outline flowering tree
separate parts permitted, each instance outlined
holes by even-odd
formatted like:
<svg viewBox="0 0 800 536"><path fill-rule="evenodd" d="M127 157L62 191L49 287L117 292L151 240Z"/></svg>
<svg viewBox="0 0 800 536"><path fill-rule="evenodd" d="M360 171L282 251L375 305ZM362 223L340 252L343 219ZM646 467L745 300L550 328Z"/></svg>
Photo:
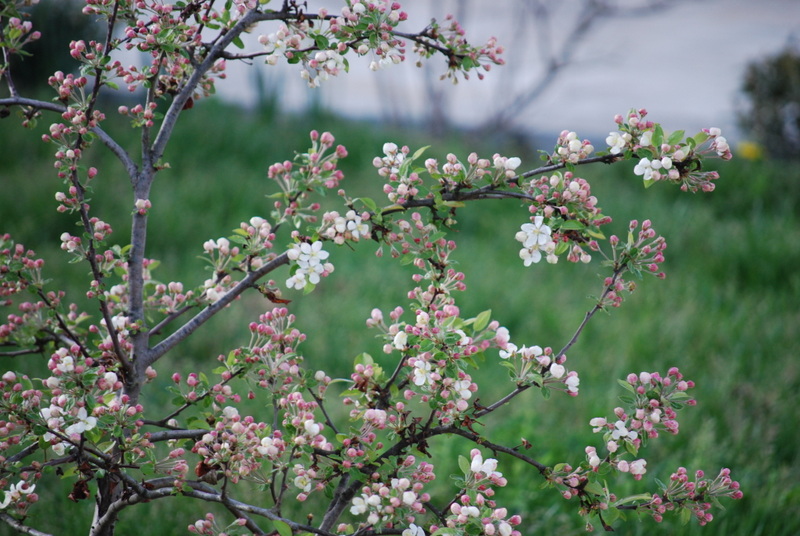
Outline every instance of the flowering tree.
<svg viewBox="0 0 800 536"><path fill-rule="evenodd" d="M389 203L347 194L338 162L348 154L330 133L311 132L309 150L269 167L268 177L274 184L272 212L251 217L226 237L202 243L213 276L200 284L158 283L150 276L157 263L145 256L150 193L178 118L197 100L211 94L228 61L260 59L271 65L282 59L296 64L311 88L347 70L349 57L364 58L374 70L403 61L409 51L423 59L439 54L447 58L446 78L483 74L503 61L495 39L478 48L469 44L455 19L409 34L398 27L407 18L396 2L348 0L338 12L308 12L300 2L185 0L170 5L158 0L86 0L83 13L107 22L104 42L73 41L69 48L81 71L76 74L55 73L48 81L58 96L51 103L18 95L8 61L39 35L20 10L25 1L3 0L0 21L3 56L0 73L10 96L0 99L2 110L18 109L26 126L47 112L61 115L42 140L55 146L55 171L66 187L55 194L59 211L74 214L82 232L61 234L61 246L69 260L87 264L91 275L83 292L94 305L88 312L69 302L68 289L51 288L43 261L7 234L0 236L0 291L9 315L0 328L2 356L46 355L48 372L40 378L8 370L0 382L0 520L23 533L35 534L37 492L57 470L72 479L71 499L96 501L90 535L111 535L120 512L141 503L181 496L222 505L232 516L227 522L208 514L187 529L198 534L502 534L521 534L524 521L495 501L494 490L507 484L493 455L518 458L567 499L578 501L581 513L607 529L628 511L648 513L658 522L671 509L707 524L718 497L742 497L727 468L711 479L679 468L657 491L619 498L611 489L613 476L641 479L648 466L640 451L661 433L678 433L677 409L695 404L687 391L694 386L677 370L631 374L620 383L627 392L622 406L590 421L598 439L570 462L547 467L526 450L494 442L477 428L528 389L578 396L579 373L567 365L567 353L595 312L619 306L641 274L660 276L666 243L648 221L630 223L628 235L604 237L603 226L612 220L601 211L587 181L575 175L578 166L638 159L634 171L646 185L668 181L690 191L712 191L717 175L700 167L705 156L731 157L725 138L714 127L687 138L683 132L666 133L641 110L618 116L606 150L596 153L591 143L565 130L540 168L522 172L518 157L423 159L423 151L386 143L374 161ZM595 304L562 349L515 342L489 311L464 319L455 299L467 287L450 258L457 245L447 234L461 211L474 202L513 198L527 209L516 237L523 264L585 262L599 256L608 273ZM303 357L300 344L305 339L281 297L281 286L310 292L333 272L329 248L368 240L416 270L406 304L385 314L375 309L366 323L385 340L383 366L366 353L358 356L349 379L334 380ZM249 324L250 340L220 357L214 376L158 370L169 351L246 292L259 292L276 305ZM102 144L118 158L130 178L132 231L129 245L111 245L112 225L94 216L87 195L103 176L85 157L88 146ZM141 156L135 159L104 130L98 96L121 86L139 94L141 103L117 109L141 132ZM444 434L464 440L456 483L448 496L431 497L429 484L436 478L436 460L426 460L429 441ZM484 359L509 368L508 394L486 405L476 402ZM170 408L149 405L148 382L159 373L171 374L175 398ZM323 513L318 519L294 520L284 514L291 501L315 501ZM243 33L263 23L274 24L259 40L261 51L237 52ZM147 53L149 64L124 66L117 54L135 49ZM336 190L343 208L322 213L318 195ZM242 398L262 400L264 419L239 412ZM240 491L242 482L256 482L263 493L257 499ZM333 382L346 383L342 396L329 395ZM331 408L343 403L343 420Z"/></svg>

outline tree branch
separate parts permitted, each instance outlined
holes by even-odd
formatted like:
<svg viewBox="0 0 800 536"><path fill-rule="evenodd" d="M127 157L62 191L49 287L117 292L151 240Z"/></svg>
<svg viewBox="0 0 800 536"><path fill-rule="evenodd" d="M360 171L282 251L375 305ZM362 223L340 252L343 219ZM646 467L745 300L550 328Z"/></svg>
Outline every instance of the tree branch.
<svg viewBox="0 0 800 536"><path fill-rule="evenodd" d="M96 126L89 130L97 135L101 142L115 155L125 168L129 176L135 176L138 171L138 167L133 161L128 153L107 133L101 128ZM36 110L43 110L55 112L61 114L66 110L66 107L60 104L21 97L0 98L0 106L12 106L29 107Z"/></svg>
<svg viewBox="0 0 800 536"><path fill-rule="evenodd" d="M262 277L268 273L289 262L288 254L285 252L280 255L257 270L249 273L233 288L219 300L205 308L168 337L153 347L143 356L139 356L143 367L150 366L168 351L191 334L203 324L224 308Z"/></svg>
<svg viewBox="0 0 800 536"><path fill-rule="evenodd" d="M52 536L51 534L42 532L32 528L24 525L19 521L15 519L9 515L5 513L0 513L0 519L7 524L20 533L35 536Z"/></svg>

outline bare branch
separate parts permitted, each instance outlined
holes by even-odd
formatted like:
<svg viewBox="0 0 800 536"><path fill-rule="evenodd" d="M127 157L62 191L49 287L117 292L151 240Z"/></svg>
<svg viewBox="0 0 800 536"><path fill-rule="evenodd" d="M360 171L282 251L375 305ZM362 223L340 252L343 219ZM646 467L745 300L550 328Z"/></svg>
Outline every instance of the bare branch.
<svg viewBox="0 0 800 536"><path fill-rule="evenodd" d="M20 533L35 536L52 536L51 534L42 532L32 528L24 525L19 521L15 519L9 515L5 513L0 513L0 519L7 524Z"/></svg>

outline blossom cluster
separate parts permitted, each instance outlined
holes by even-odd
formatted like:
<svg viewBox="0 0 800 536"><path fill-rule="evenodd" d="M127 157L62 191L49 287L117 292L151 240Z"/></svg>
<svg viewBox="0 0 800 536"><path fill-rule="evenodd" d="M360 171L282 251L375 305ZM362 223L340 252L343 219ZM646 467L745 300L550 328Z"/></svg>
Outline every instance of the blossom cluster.
<svg viewBox="0 0 800 536"><path fill-rule="evenodd" d="M620 127L619 131L610 132L606 140L611 155L631 156L635 155L640 159L634 168L634 173L643 178L646 187L658 181L668 181L679 184L683 191L711 191L715 188L713 181L718 178L718 172L703 172L699 163L702 156L708 153L714 153L719 157L728 161L732 156L727 139L721 135L721 130L717 127L704 129L695 136L684 139L684 131L677 131L667 136L659 125L646 119L647 110L633 110L625 117L617 115L614 120Z"/></svg>
<svg viewBox="0 0 800 536"><path fill-rule="evenodd" d="M479 449L471 449L469 461L459 456L459 462L465 478L457 480L463 484L463 492L450 504L449 512L445 519L444 527L457 530L457 534L471 534L470 527L476 527L483 535L520 536L520 532L513 528L522 522L520 515L509 516L506 508L498 506L493 498L495 494L494 487L505 487L508 480L497 470L498 462L494 457L484 459ZM431 527L431 532L441 528L435 525Z"/></svg>
<svg viewBox="0 0 800 536"><path fill-rule="evenodd" d="M338 245L344 244L347 241L357 242L362 239L370 239L370 228L367 222L371 216L367 211L359 214L352 210L348 210L343 217L338 212L334 211L328 212L323 215L323 226L320 230L320 235L333 242Z"/></svg>
<svg viewBox="0 0 800 536"><path fill-rule="evenodd" d="M676 411L686 405L694 405L695 401L689 398L686 391L694 386L694 382L685 380L677 367L672 367L664 378L657 372L643 372L629 375L624 385L632 396L625 399L629 408L615 407L613 420L602 417L592 418L590 423L595 433L602 433L608 456L602 460L595 447L586 447L587 458L592 469L597 469L604 461L610 463L622 472L629 472L638 480L646 471L646 460L626 461L621 457L626 451L636 453L648 440L659 436L659 431L665 431L673 435L678 433L679 428Z"/></svg>
<svg viewBox="0 0 800 536"><path fill-rule="evenodd" d="M523 261L525 266L529 266L533 263L537 263L541 260L543 251L549 263L553 263L557 262L557 257L555 254L555 243L552 237L552 231L550 227L544 224L544 216L538 215L532 218L532 223L523 224L520 231L515 235L515 239L522 243L523 247L520 251L519 256Z"/></svg>
<svg viewBox="0 0 800 536"><path fill-rule="evenodd" d="M321 277L325 277L332 273L334 269L333 265L328 262L324 262L329 256L328 252L322 249L323 243L318 240L313 242L302 242L294 244L288 252L289 259L294 262L292 269L292 275L286 282L287 288L295 288L299 290L305 289L309 285L315 285L319 283Z"/></svg>
<svg viewBox="0 0 800 536"><path fill-rule="evenodd" d="M227 406L221 410L221 418L214 424L214 428L195 442L192 451L200 456L201 460L194 471L198 477L206 477L212 481L223 476L234 483L254 472L261 467L260 459L265 456L277 458L286 447L278 434L277 436L270 435L266 423L256 421L252 416L241 417L235 407Z"/></svg>
<svg viewBox="0 0 800 536"><path fill-rule="evenodd" d="M366 526L376 527L387 524L397 517L398 513L405 511L412 515L425 513L424 503L431 500L427 493L420 493L424 486L423 481L417 480L412 483L412 479L404 478L392 478L388 483L376 482L369 486L363 486L361 495L354 498L349 512L355 516L364 516ZM425 475L424 481L427 482L435 478L432 465L423 461L417 472Z"/></svg>
<svg viewBox="0 0 800 536"><path fill-rule="evenodd" d="M519 385L534 385L544 388L554 384L563 385L566 392L571 396L578 396L580 380L576 371L568 371L564 365L567 359L566 355L554 356L551 347L543 348L537 345L519 347L510 341L510 336L507 328L501 327L496 330L495 341L498 348L500 348L499 355L503 360L502 365L509 369L511 379Z"/></svg>
<svg viewBox="0 0 800 536"><path fill-rule="evenodd" d="M456 76L460 70L465 79L469 79L468 71L473 68L477 68L477 77L482 80L484 76L482 71L487 72L491 70L492 65L502 65L506 62L500 56L504 53L504 49L494 37L489 38L483 47L472 47L465 38L465 32L462 26L451 14L445 17L445 24L441 25L434 20L421 35L421 39L415 40L413 51L420 56L420 61L416 64L420 65L423 58L429 58L436 49L430 45L437 42L452 51L449 57L448 72L442 75L441 79L449 78L456 84L458 80Z"/></svg>
<svg viewBox="0 0 800 536"><path fill-rule="evenodd" d="M679 467L677 471L671 475L667 484L662 486L662 493L653 495L652 500L642 507L649 512L657 522L663 521L663 514L670 510L686 508L695 516L701 526L706 525L714 519L710 511L713 502L722 497L729 497L735 500L743 498L743 493L738 482L731 479L729 469L723 468L713 480L705 478L705 473L701 470L695 471L695 480L691 482L686 468Z"/></svg>
<svg viewBox="0 0 800 536"><path fill-rule="evenodd" d="M397 527L399 520L415 521L415 516L426 513L425 503L430 502L430 495L424 491L426 485L436 478L433 465L425 461L419 462L414 455L407 455L399 459L393 476L386 478L375 472L368 478L371 482L360 489L360 494L351 499L350 514L364 520L358 523L361 528L370 527L374 529L382 527L390 528ZM337 528L338 532L353 532L353 526L341 523Z"/></svg>
<svg viewBox="0 0 800 536"><path fill-rule="evenodd" d="M558 138L556 148L551 156L551 160L574 164L588 157L594 151L594 147L588 139L580 140L576 132L563 130Z"/></svg>
<svg viewBox="0 0 800 536"><path fill-rule="evenodd" d="M4 48L10 53L15 54L19 54L23 47L29 43L41 38L41 32L33 30L33 26L31 21L23 21L19 16L12 16L7 19L7 23L3 25L2 32L2 40L4 44ZM0 77L4 73L7 67L6 63L0 63ZM3 60L8 59L4 57Z"/></svg>
<svg viewBox="0 0 800 536"><path fill-rule="evenodd" d="M664 262L665 258L663 253L667 246L666 241L662 236L657 235L650 220L644 220L641 225L641 229L636 233L639 223L636 219L629 221L627 241L623 243L616 235L609 236L609 242L612 248L612 255L604 262L614 268L614 275L604 278L605 291L599 300L600 307L612 306L619 307L624 299L624 292L633 292L637 286L634 281L626 281L623 273L628 272L637 276L641 274L649 274L661 279L665 278L664 272L659 272L660 264Z"/></svg>
<svg viewBox="0 0 800 536"><path fill-rule="evenodd" d="M211 513L207 513L203 518L188 526L187 529L190 533L208 536L219 536L223 535L230 536L246 533L240 531L246 526L246 519L242 518L238 518L226 526L221 526L217 521L216 517Z"/></svg>
<svg viewBox="0 0 800 536"><path fill-rule="evenodd" d="M344 177L343 173L338 167L338 160L347 156L347 149L342 145L337 145L334 150L335 137L329 132L320 133L315 130L310 132L311 146L308 151L297 155L294 162L290 161L279 162L269 166L267 176L277 184L281 191L269 197L274 198L273 222L276 227L285 221L290 221L298 228L302 222L314 223L318 220L315 212L321 208L319 202L309 202L309 192L318 189L335 189Z"/></svg>

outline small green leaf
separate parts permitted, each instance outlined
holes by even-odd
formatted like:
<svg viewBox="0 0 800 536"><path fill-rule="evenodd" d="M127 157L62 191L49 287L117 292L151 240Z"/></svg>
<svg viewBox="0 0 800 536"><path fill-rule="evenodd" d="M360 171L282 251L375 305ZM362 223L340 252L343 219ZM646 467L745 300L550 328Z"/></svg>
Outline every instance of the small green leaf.
<svg viewBox="0 0 800 536"><path fill-rule="evenodd" d="M643 181L645 189L650 188L656 182L652 179L646 179Z"/></svg>
<svg viewBox="0 0 800 536"><path fill-rule="evenodd" d="M605 491L603 487L600 483L596 482L590 482L585 485L583 489L587 492L596 495L601 496L605 495Z"/></svg>
<svg viewBox="0 0 800 536"><path fill-rule="evenodd" d="M618 379L617 381L619 385L620 385L625 389L632 393L636 392L635 391L633 386L628 382L626 380Z"/></svg>
<svg viewBox="0 0 800 536"><path fill-rule="evenodd" d="M586 226L580 222L576 220L567 220L562 222L559 229L564 230L584 230Z"/></svg>
<svg viewBox="0 0 800 536"><path fill-rule="evenodd" d="M597 230L590 229L586 229L585 234L591 237L596 239L601 240L605 239L607 237L601 231Z"/></svg>
<svg viewBox="0 0 800 536"><path fill-rule="evenodd" d="M708 140L709 136L707 133L703 132L698 132L693 138L693 139L697 146L701 145L702 144L706 141Z"/></svg>
<svg viewBox="0 0 800 536"><path fill-rule="evenodd" d="M458 455L458 463L459 467L466 477L471 473L471 465L464 455Z"/></svg>
<svg viewBox="0 0 800 536"><path fill-rule="evenodd" d="M369 211L374 213L377 212L377 205L373 199L369 198L360 198L356 201L360 201Z"/></svg>
<svg viewBox="0 0 800 536"><path fill-rule="evenodd" d="M605 524L611 526L620 516L620 510L616 508L611 508L602 512L602 517Z"/></svg>
<svg viewBox="0 0 800 536"><path fill-rule="evenodd" d="M330 44L328 38L321 34L316 34L313 38L317 46L321 49L325 49L329 48Z"/></svg>
<svg viewBox="0 0 800 536"><path fill-rule="evenodd" d="M652 495L647 493L640 494L624 497L620 499L613 503L614 508L615 507L630 503L641 501L648 501L652 500Z"/></svg>
<svg viewBox="0 0 800 536"><path fill-rule="evenodd" d="M419 148L417 151L416 150L410 160L413 161L420 157L429 147L430 149L430 145Z"/></svg>
<svg viewBox="0 0 800 536"><path fill-rule="evenodd" d="M664 134L662 127L658 124L656 124L654 130L651 140L654 147L658 148L662 145Z"/></svg>
<svg viewBox="0 0 800 536"><path fill-rule="evenodd" d="M683 138L685 134L685 130L679 130L674 132L668 137L667 144L671 145L675 145L679 143Z"/></svg>
<svg viewBox="0 0 800 536"><path fill-rule="evenodd" d="M288 524L284 522L276 519L273 523L275 528L280 535L281 536L292 536L293 530Z"/></svg>
<svg viewBox="0 0 800 536"><path fill-rule="evenodd" d="M360 364L365 365L370 365L374 363L374 361L371 355L365 352L358 355L354 360L354 365L358 365Z"/></svg>
<svg viewBox="0 0 800 536"><path fill-rule="evenodd" d="M680 513L679 516L680 521L682 525L684 525L688 524L690 520L692 515L690 510L687 508L683 508Z"/></svg>
<svg viewBox="0 0 800 536"><path fill-rule="evenodd" d="M476 332L484 330L488 325L491 319L491 315L492 311L489 309L478 314L474 321L473 328Z"/></svg>

